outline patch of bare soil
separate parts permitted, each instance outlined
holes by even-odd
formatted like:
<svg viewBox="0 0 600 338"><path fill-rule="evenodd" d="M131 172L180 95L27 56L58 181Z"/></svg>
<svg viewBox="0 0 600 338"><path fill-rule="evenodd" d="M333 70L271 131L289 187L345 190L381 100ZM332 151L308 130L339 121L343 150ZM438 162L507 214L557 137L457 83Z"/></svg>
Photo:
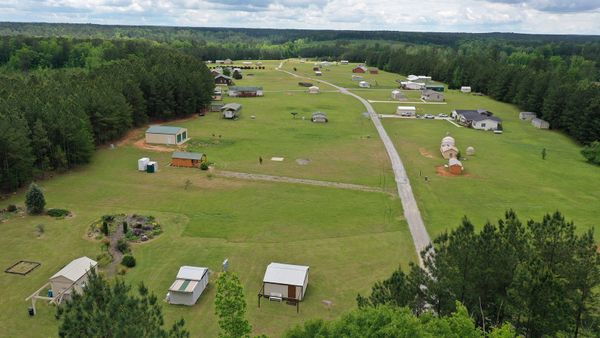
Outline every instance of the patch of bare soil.
<svg viewBox="0 0 600 338"><path fill-rule="evenodd" d="M428 152L425 148L419 148L419 151L421 155L427 158L431 158L432 159L434 158L432 154Z"/></svg>
<svg viewBox="0 0 600 338"><path fill-rule="evenodd" d="M456 175L458 174L452 174L449 170L449 169L442 165L436 167L436 172L438 176L451 177L461 176L466 177L470 177L473 175L469 174L462 174Z"/></svg>
<svg viewBox="0 0 600 338"><path fill-rule="evenodd" d="M133 145L137 148L146 150L150 150L160 152L173 152L174 150L173 148L165 147L167 146L154 145L146 144L145 139L141 139L139 140L134 142Z"/></svg>

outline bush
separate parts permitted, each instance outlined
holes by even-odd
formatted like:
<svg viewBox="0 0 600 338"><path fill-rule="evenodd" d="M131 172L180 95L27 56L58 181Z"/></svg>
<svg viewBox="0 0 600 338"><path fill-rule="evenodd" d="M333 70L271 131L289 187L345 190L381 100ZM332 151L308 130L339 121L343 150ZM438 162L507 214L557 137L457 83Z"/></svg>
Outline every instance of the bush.
<svg viewBox="0 0 600 338"><path fill-rule="evenodd" d="M102 253L97 256L97 260L99 267L104 267L108 265L112 262L113 258L108 252L103 252L105 253Z"/></svg>
<svg viewBox="0 0 600 338"><path fill-rule="evenodd" d="M69 215L70 213L69 211L65 209L61 209L53 208L54 209L50 209L46 212L48 216L60 218L60 217L64 217Z"/></svg>
<svg viewBox="0 0 600 338"><path fill-rule="evenodd" d="M131 255L125 255L122 259L121 264L129 268L132 268L136 266L136 262L135 258Z"/></svg>
<svg viewBox="0 0 600 338"><path fill-rule="evenodd" d="M126 239L119 239L117 243L117 250L118 250L123 253L126 253L130 251L129 245Z"/></svg>
<svg viewBox="0 0 600 338"><path fill-rule="evenodd" d="M205 162L202 162L200 166L200 169L203 170L208 170L209 168L209 164Z"/></svg>
<svg viewBox="0 0 600 338"><path fill-rule="evenodd" d="M6 211L9 212L16 212L17 210L17 206L13 204L11 204L7 206Z"/></svg>
<svg viewBox="0 0 600 338"><path fill-rule="evenodd" d="M126 221L123 221L122 225L122 229L124 234L127 234L128 230L128 225Z"/></svg>
<svg viewBox="0 0 600 338"><path fill-rule="evenodd" d="M38 224L35 226L38 237L42 235L42 233L43 235L45 231L45 227L44 224Z"/></svg>
<svg viewBox="0 0 600 338"><path fill-rule="evenodd" d="M104 215L102 216L102 220L103 222L107 222L109 223L114 221L115 216L113 215Z"/></svg>
<svg viewBox="0 0 600 338"><path fill-rule="evenodd" d="M35 183L31 183L31 184L26 194L26 200L25 202L28 213L34 215L38 215L43 213L46 203L45 198L42 191Z"/></svg>
<svg viewBox="0 0 600 338"><path fill-rule="evenodd" d="M585 157L588 162L598 165L600 165L600 142L598 141L594 141L589 145L585 146L581 151L581 154Z"/></svg>
<svg viewBox="0 0 600 338"><path fill-rule="evenodd" d="M105 220L102 224L102 233L107 236L109 235L109 227L107 222Z"/></svg>
<svg viewBox="0 0 600 338"><path fill-rule="evenodd" d="M127 268L123 267L119 267L117 273L120 275L125 275L127 272Z"/></svg>

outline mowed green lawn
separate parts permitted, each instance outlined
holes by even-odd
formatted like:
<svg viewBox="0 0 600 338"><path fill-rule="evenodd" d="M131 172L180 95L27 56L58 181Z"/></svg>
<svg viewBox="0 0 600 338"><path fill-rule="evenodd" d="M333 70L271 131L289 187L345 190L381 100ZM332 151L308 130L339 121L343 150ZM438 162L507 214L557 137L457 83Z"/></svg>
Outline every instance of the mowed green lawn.
<svg viewBox="0 0 600 338"><path fill-rule="evenodd" d="M530 123L518 119L518 109L511 105L497 102L489 98L449 91L446 95L447 105L417 105L418 113L450 113L454 109L488 109L503 120L504 132L500 135L478 130L457 127L444 120L384 119L383 123L405 164L424 220L431 236L458 226L461 217L466 215L480 227L488 220L494 222L509 208L516 210L523 220L531 218L540 219L544 214L559 210L582 231L598 224L600 213L600 169L587 163L580 154L580 146L559 132L535 129ZM436 174L436 167L446 163L439 151L440 140L448 133L454 137L464 158L467 146L473 146L477 154L464 161L464 175L460 177L443 177ZM397 104L378 103L373 105L378 113L393 113ZM543 148L547 148L547 158L543 161L541 155ZM429 153L434 158L429 158L421 153ZM424 176L429 177L429 182L424 181Z"/></svg>
<svg viewBox="0 0 600 338"><path fill-rule="evenodd" d="M134 246L133 252L139 263L123 277L133 284L143 281L162 300L181 265L208 266L216 275L224 258L230 259L230 269L240 276L245 288L249 319L256 334L263 333L276 337L288 328L311 318L333 318L354 307L357 293L367 293L373 283L386 277L400 265L405 266L416 258L399 200L388 193L376 193L282 183L245 181L219 178L196 169L167 167L170 154L139 149L128 143L115 149L99 149L90 165L40 183L45 192L49 207L67 208L75 214L73 218L54 220L45 216L13 217L2 223L0 266L8 267L19 260L37 261L43 264L27 276L0 274L1 337L35 337L56 336L55 309L38 302L38 315L32 318L27 315L28 303L23 300L47 281L49 277L74 258L84 255L94 258L100 253L100 244L86 239L86 231L90 223L106 213L135 213L156 216L166 232L153 241ZM201 141L192 146L206 153L217 169L308 178L367 185L394 190L386 155L369 121L361 115L362 109L348 97L332 93L309 96L301 91L266 92L264 98L238 99L244 106L241 119L237 121L222 120L217 113L174 124L188 127L191 138ZM311 270L306 298L297 315L295 307L266 301L258 310L256 297L267 264L273 261L309 265ZM194 337L215 337L218 329L213 307L215 287L211 284L196 306L190 307L164 305L167 323L183 316ZM159 162L159 172L155 174L137 173L137 158L149 156ZM301 119L302 114L308 118L313 110L325 110L331 118L329 124L319 125ZM263 74L275 83L295 89L294 79L279 78L280 72L269 71ZM22 192L0 203L0 209L11 203L23 204L24 196ZM34 228L43 223L46 232L38 239ZM294 161L298 158L311 159L310 164L301 166ZM284 156L285 162L271 162L270 156ZM292 109L301 113L295 121L289 113ZM326 309L323 300L333 301L331 310ZM193 186L185 191L184 182L189 179ZM263 165L258 164L258 156L264 157Z"/></svg>

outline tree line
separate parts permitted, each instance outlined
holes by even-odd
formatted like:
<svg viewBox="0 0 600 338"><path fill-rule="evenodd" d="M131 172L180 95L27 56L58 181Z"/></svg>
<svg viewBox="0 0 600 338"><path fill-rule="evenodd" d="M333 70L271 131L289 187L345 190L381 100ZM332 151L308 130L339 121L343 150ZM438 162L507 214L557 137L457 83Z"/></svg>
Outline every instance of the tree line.
<svg viewBox="0 0 600 338"><path fill-rule="evenodd" d="M36 176L51 170L63 170L89 162L95 147L120 138L132 127L139 126L153 119L172 119L196 113L209 104L214 87L213 79L203 62L179 50L162 46L156 47L149 43L133 42L112 44L100 54L64 53L65 49L77 50L81 46L76 44L56 49L59 53L51 54L56 68L37 67L24 69L22 54L5 66L0 74L0 189L6 191L15 190Z"/></svg>

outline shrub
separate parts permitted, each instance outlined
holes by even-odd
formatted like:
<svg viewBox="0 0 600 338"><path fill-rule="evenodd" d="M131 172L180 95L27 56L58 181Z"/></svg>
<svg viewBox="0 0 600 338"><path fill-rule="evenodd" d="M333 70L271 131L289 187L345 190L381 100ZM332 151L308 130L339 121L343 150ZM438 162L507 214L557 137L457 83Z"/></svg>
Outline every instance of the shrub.
<svg viewBox="0 0 600 338"><path fill-rule="evenodd" d="M600 165L600 142L598 141L594 141L589 145L585 146L581 151L581 154L585 157L588 162L598 165Z"/></svg>
<svg viewBox="0 0 600 338"><path fill-rule="evenodd" d="M117 250L118 250L123 253L126 253L130 251L129 245L126 239L119 239L117 243Z"/></svg>
<svg viewBox="0 0 600 338"><path fill-rule="evenodd" d="M109 235L109 227L107 222L105 220L102 224L102 233L107 236Z"/></svg>
<svg viewBox="0 0 600 338"><path fill-rule="evenodd" d="M37 236L41 236L45 232L45 228L44 224L39 224L35 226L37 234L39 235Z"/></svg>
<svg viewBox="0 0 600 338"><path fill-rule="evenodd" d="M104 267L108 265L112 262L113 258L108 252L103 252L105 253L102 253L97 256L97 260L99 267Z"/></svg>
<svg viewBox="0 0 600 338"><path fill-rule="evenodd" d="M16 212L17 210L17 206L13 204L11 204L7 206L6 211L11 212Z"/></svg>
<svg viewBox="0 0 600 338"><path fill-rule="evenodd" d="M26 194L26 200L25 202L28 213L34 215L38 215L43 213L46 203L45 198L42 191L35 183L31 183L31 184Z"/></svg>
<svg viewBox="0 0 600 338"><path fill-rule="evenodd" d="M135 258L131 255L125 255L122 259L121 264L129 268L132 268L136 266L136 262Z"/></svg>
<svg viewBox="0 0 600 338"><path fill-rule="evenodd" d="M119 267L117 273L120 275L125 275L127 272L127 268L123 267Z"/></svg>
<svg viewBox="0 0 600 338"><path fill-rule="evenodd" d="M46 212L48 216L54 217L58 218L67 216L71 213L69 211L65 209L61 209L53 208L54 209L50 209Z"/></svg>
<svg viewBox="0 0 600 338"><path fill-rule="evenodd" d="M128 225L126 221L123 221L122 225L122 229L124 234L127 234L128 230Z"/></svg>
<svg viewBox="0 0 600 338"><path fill-rule="evenodd" d="M205 162L202 162L200 166L200 169L203 170L208 170L209 168L209 164Z"/></svg>

